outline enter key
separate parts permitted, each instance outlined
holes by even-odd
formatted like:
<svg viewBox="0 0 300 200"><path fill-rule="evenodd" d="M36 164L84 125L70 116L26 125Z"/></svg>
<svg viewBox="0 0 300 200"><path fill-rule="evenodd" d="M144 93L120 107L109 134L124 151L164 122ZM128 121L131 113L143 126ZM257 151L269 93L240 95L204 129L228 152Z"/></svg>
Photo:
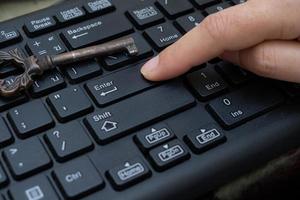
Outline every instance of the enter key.
<svg viewBox="0 0 300 200"><path fill-rule="evenodd" d="M108 75L102 78L90 81L86 85L87 90L95 102L98 106L103 107L114 102L135 94L150 88L154 86L155 84L148 81L144 79L140 73L140 64L139 66L128 68Z"/></svg>

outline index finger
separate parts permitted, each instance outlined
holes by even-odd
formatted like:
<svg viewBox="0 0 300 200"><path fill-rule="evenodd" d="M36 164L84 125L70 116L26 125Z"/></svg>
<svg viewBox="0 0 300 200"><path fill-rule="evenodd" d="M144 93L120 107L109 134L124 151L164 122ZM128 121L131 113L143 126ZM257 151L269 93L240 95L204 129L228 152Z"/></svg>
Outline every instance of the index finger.
<svg viewBox="0 0 300 200"><path fill-rule="evenodd" d="M253 0L246 3L226 9L218 13L206 17L205 20L175 43L166 49L157 57L148 62L142 69L142 72L146 78L156 81L175 77L187 71L192 67L204 63L211 59L220 55L225 51L236 51L250 47L269 39L294 39L298 37L300 32L300 26L296 26L300 18L298 9L300 5L300 2L292 0L280 1L282 0L269 0L261 1Z"/></svg>

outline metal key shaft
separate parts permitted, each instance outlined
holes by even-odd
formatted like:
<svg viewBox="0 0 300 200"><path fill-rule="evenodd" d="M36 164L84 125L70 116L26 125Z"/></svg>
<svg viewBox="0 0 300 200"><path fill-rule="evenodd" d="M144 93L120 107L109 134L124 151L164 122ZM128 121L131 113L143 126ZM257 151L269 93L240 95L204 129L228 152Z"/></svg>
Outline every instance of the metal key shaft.
<svg viewBox="0 0 300 200"><path fill-rule="evenodd" d="M6 61L11 61L16 64L16 66L24 69L24 73L15 77L13 82L11 84L7 83L4 79L0 79L0 96L9 97L14 96L20 93L21 91L26 90L32 85L36 76L42 75L45 71L53 69L57 66L61 66L94 58L99 57L115 54L115 53L126 52L131 56L136 55L138 51L137 47L133 38L129 37L125 37L102 44L88 47L64 53L57 55L49 55L38 57L34 56L26 57L17 49L12 50L8 52L4 52L0 51L0 64Z"/></svg>
<svg viewBox="0 0 300 200"><path fill-rule="evenodd" d="M97 57L102 57L107 55L111 55L122 51L126 51L128 54L132 56L138 53L138 50L136 46L133 38L123 38L121 39L120 39L105 43L106 44L97 45L80 49L65 53L60 54L58 55L46 56L39 58L38 62L37 62L42 70L48 70L53 68L56 66L60 66L77 62Z"/></svg>

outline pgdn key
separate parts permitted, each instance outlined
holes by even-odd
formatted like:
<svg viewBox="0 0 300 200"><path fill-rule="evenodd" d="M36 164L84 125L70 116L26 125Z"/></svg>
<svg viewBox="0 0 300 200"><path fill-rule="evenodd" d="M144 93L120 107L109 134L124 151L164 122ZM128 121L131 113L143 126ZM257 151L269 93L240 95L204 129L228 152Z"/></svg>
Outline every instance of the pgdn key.
<svg viewBox="0 0 300 200"><path fill-rule="evenodd" d="M167 169L189 158L191 156L190 155L184 146L177 140L172 140L172 141L156 148L150 151L149 154L153 162L154 166L158 171L162 171Z"/></svg>

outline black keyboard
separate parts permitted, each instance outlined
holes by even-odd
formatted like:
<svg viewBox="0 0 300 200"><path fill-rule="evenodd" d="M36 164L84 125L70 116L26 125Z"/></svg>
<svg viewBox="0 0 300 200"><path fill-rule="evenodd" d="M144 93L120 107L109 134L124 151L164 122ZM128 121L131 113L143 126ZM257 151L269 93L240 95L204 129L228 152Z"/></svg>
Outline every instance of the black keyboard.
<svg viewBox="0 0 300 200"><path fill-rule="evenodd" d="M4 200L109 199L136 200L195 199L212 191L243 174L251 171L278 156L300 145L300 122L299 85L260 78L227 62L216 59L195 68L186 74L174 80L158 83L146 81L139 72L143 63L174 42L187 32L196 26L208 15L243 2L238 0L149 0L145 1L133 0L73 0L1 23L0 28L0 50L5 51L18 48L26 55L34 55L57 54L79 48L101 43L130 34L135 40L139 49L139 54L133 58L121 53L103 58L90 60L47 72L37 80L29 91L15 98L8 99L0 98L0 151L0 199ZM0 66L0 77L11 83L13 77L22 72L12 64L6 63Z"/></svg>

